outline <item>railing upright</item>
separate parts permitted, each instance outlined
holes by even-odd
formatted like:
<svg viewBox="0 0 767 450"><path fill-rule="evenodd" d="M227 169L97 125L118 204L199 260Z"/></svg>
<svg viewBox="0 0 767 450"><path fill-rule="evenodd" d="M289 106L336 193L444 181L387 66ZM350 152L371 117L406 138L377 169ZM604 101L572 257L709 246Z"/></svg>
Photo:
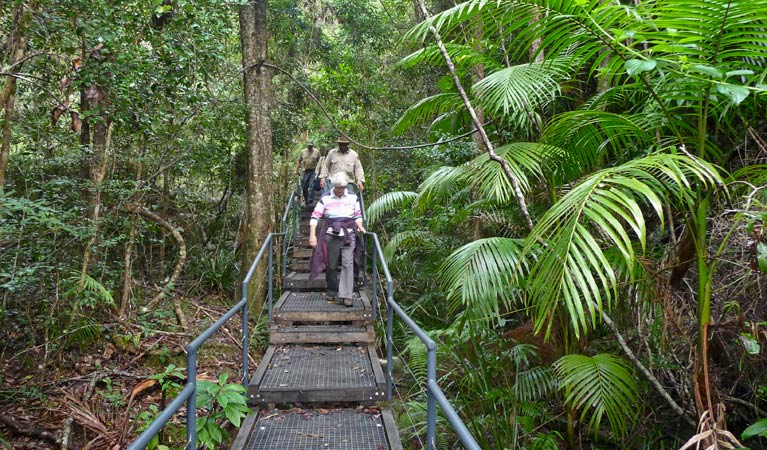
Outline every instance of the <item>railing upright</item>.
<svg viewBox="0 0 767 450"><path fill-rule="evenodd" d="M386 369L387 399L391 401L393 385L392 379L393 363L393 323L395 313L422 342L427 347L427 414L426 449L431 450L436 449L436 423L437 417L436 406L440 406L464 447L469 450L481 450L479 446L441 390L437 381L436 360L437 345L394 300L393 289L393 281L387 264L384 258L379 238L376 233L367 233L372 237L374 245L373 252L373 288L374 302L377 302L377 287L378 277L376 271L378 267L376 261L380 258L380 263L387 281L387 290L386 294L387 304L386 342L387 362Z"/></svg>
<svg viewBox="0 0 767 450"><path fill-rule="evenodd" d="M362 281L363 287L366 283L366 277L368 266L368 259L367 244L365 239L363 239L362 242L363 247L361 253L361 257L363 265L362 272ZM365 203L363 193L360 189L358 195L362 216L363 221L363 225L367 230L367 219L365 209ZM375 308L373 318L375 321Z"/></svg>
<svg viewBox="0 0 767 450"><path fill-rule="evenodd" d="M296 228L295 199L300 186L300 178L298 183L289 194L286 205L286 208L281 221L281 234L284 236L281 243L282 250L281 267L281 288L284 292L286 285L286 281L285 276L287 272L287 253L288 249L287 240L287 227L289 214L293 216L293 239L296 240Z"/></svg>
<svg viewBox="0 0 767 450"><path fill-rule="evenodd" d="M187 382L184 387L175 398L136 439L128 446L126 450L143 450L185 403L187 408L186 439L185 450L194 450L196 446L196 422L197 355L200 347L233 316L238 313L242 313L242 384L247 387L249 371L249 362L248 353L249 343L248 310L249 285L265 253L268 248L268 268L267 295L269 319L272 318L274 264L274 238L282 236L283 254L287 255L287 221L288 215L294 207L295 189L290 195L283 218L281 233L270 233L263 242L246 275L241 284L242 299L217 321L186 346L187 358ZM286 257L282 259L282 278L284 284L284 275L286 271ZM296 226L297 219L294 219L294 230ZM295 230L292 236L296 236Z"/></svg>

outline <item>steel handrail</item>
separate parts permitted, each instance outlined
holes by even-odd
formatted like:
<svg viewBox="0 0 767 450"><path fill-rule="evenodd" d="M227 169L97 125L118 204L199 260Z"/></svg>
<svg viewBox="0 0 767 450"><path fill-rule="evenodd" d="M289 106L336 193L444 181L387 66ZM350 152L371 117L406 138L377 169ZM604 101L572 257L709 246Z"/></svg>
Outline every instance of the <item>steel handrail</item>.
<svg viewBox="0 0 767 450"><path fill-rule="evenodd" d="M184 387L175 398L136 439L128 446L127 450L144 450L149 443L186 402L187 410L186 437L185 449L192 450L196 447L196 430L197 352L202 345L231 318L238 312L242 312L242 384L246 387L248 380L248 356L249 340L248 317L248 286L254 275L257 267L261 261L265 252L269 248L268 261L268 275L267 296L269 320L272 320L273 286L273 258L274 248L273 241L275 237L282 237L283 256L282 261L282 278L284 283L284 274L286 273L287 237L286 227L288 215L294 207L295 189L290 194L282 220L281 233L270 233L262 244L242 283L242 299L216 322L185 347L187 354L187 382ZM296 234L294 230L294 239Z"/></svg>
<svg viewBox="0 0 767 450"><path fill-rule="evenodd" d="M299 176L293 190L288 195L285 211L282 217L281 224L281 233L286 237L282 239L281 274L281 287L283 291L286 286L285 274L287 273L287 254L288 250L287 241L287 227L289 214L292 210L294 216L293 227L293 239L296 240L296 231L298 219L297 214L301 214L300 213L295 206L295 199L300 193L301 182Z"/></svg>
<svg viewBox="0 0 767 450"><path fill-rule="evenodd" d="M395 302L393 292L393 281L381 247L380 241L377 234L371 232L367 234L373 238L374 248L372 282L374 312L377 301L377 289L378 281L377 264L379 258L387 284L387 290L386 294L387 304L386 346L387 356L386 376L387 390L387 399L392 400L393 345L393 322L395 313L411 330L427 348L427 424L426 449L431 450L436 449L436 406L439 405L465 448L469 450L482 450L444 394L437 381L436 374L436 357L437 345L409 315Z"/></svg>

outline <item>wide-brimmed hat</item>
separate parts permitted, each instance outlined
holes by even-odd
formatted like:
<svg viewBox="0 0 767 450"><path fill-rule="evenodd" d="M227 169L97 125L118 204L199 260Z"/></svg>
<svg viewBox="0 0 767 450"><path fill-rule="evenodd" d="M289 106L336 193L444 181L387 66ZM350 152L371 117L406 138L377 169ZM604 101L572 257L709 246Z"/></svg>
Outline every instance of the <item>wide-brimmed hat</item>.
<svg viewBox="0 0 767 450"><path fill-rule="evenodd" d="M349 180L346 174L342 172L336 174L331 177L331 181L333 186L345 187L349 184Z"/></svg>
<svg viewBox="0 0 767 450"><path fill-rule="evenodd" d="M342 135L340 136L339 136L336 142L340 144L343 143L349 144L350 142L346 136Z"/></svg>

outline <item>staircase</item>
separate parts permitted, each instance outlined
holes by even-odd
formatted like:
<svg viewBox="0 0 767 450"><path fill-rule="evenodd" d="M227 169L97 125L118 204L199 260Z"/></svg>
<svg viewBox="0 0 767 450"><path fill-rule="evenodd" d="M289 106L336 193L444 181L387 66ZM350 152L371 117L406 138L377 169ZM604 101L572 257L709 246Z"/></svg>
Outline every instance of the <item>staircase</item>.
<svg viewBox="0 0 767 450"><path fill-rule="evenodd" d="M351 308L326 301L324 273L309 281L309 261L312 251L308 244L308 226L310 211L301 212L300 236L295 241L290 267L292 271L285 279L286 289L274 306L269 337L270 344L257 369L248 383L247 398L254 411L243 424L232 446L232 450L281 449L403 449L390 409L377 405L386 399L386 382L376 350L371 301L366 292L356 290Z"/></svg>

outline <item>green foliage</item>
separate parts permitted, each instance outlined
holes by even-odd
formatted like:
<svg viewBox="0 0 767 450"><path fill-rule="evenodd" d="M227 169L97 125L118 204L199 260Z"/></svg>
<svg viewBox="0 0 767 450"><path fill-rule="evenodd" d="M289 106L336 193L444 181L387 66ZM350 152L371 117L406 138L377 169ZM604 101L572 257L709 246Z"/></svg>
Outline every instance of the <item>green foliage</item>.
<svg viewBox="0 0 767 450"><path fill-rule="evenodd" d="M219 377L218 383L199 379L197 387L197 399L198 407L209 412L207 416L199 416L197 424L197 435L201 445L210 450L215 450L223 441L227 434L219 424L225 419L239 429L243 418L249 414L250 410L247 406L245 396L246 389L240 383L227 383L228 375L224 374Z"/></svg>
<svg viewBox="0 0 767 450"><path fill-rule="evenodd" d="M626 434L628 424L635 419L638 390L628 365L620 358L607 354L598 354L591 357L583 355L567 355L561 358L553 365L560 381L559 388L565 392L565 403L575 410L581 410L581 420L588 418L589 426L596 432L604 416L606 416L611 429L622 436Z"/></svg>
<svg viewBox="0 0 767 450"><path fill-rule="evenodd" d="M597 172L571 188L567 194L546 212L528 238L523 254L528 254L544 242L548 243L530 270L529 277L531 281L528 302L533 307L538 331L547 323L550 332L552 312L564 304L575 335L579 335L597 321L597 312L614 302L618 281L603 248L616 247L630 268L636 256L630 232L639 242L643 250L646 245L646 221L642 206L649 205L659 219L663 221L663 204L673 202L687 206L691 203L695 193L692 185L712 188L721 183L721 179L713 167L700 160L677 155L655 154L633 160L622 165Z"/></svg>
<svg viewBox="0 0 767 450"><path fill-rule="evenodd" d="M173 364L171 364L166 367L162 373L156 374L148 378L157 380L160 385L162 392L171 396L181 390L182 386L179 382L179 380L183 380L185 376L183 372Z"/></svg>
<svg viewBox="0 0 767 450"><path fill-rule="evenodd" d="M767 418L759 420L748 427L743 431L741 435L741 439L745 440L751 438L755 436L759 436L767 439Z"/></svg>
<svg viewBox="0 0 767 450"><path fill-rule="evenodd" d="M225 248L222 248L217 251L208 251L196 250L191 252L192 256L188 268L188 273L195 281L194 291L201 292L212 292L227 293L231 294L237 287L239 278L239 255L235 252Z"/></svg>
<svg viewBox="0 0 767 450"><path fill-rule="evenodd" d="M150 404L148 410L144 410L140 412L136 420L140 424L139 431L142 432L151 425L151 424L161 412L157 406L158 405ZM147 446L147 450L169 450L168 446L159 444L159 435L155 435L150 441ZM171 423L166 425L166 428L171 427L177 427Z"/></svg>

